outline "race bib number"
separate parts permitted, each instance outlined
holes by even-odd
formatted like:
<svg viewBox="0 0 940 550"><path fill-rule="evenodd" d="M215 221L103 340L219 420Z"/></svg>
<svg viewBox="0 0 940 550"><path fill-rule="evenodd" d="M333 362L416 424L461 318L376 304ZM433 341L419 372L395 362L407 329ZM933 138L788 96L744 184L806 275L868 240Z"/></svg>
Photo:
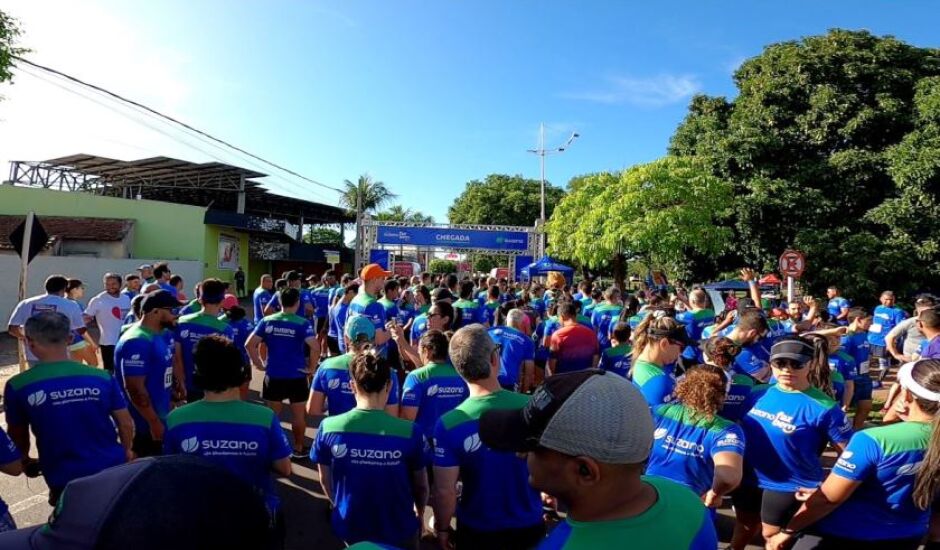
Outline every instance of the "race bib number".
<svg viewBox="0 0 940 550"><path fill-rule="evenodd" d="M173 383L173 371L172 367L166 369L164 377L164 388L167 389L171 388Z"/></svg>
<svg viewBox="0 0 940 550"><path fill-rule="evenodd" d="M869 332L876 333L881 333L882 329L882 324L878 323L873 323L870 327Z"/></svg>

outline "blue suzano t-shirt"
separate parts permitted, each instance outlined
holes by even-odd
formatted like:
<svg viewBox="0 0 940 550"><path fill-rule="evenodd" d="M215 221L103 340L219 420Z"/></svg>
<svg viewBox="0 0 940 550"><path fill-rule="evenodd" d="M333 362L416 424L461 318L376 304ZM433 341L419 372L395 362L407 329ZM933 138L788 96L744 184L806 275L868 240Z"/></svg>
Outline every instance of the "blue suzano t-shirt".
<svg viewBox="0 0 940 550"><path fill-rule="evenodd" d="M928 446L931 434L931 425L920 422L903 422L869 429L855 433L830 474L861 483L848 499L816 525L822 533L858 540L877 540L923 536L927 530L930 513L915 507L912 497L916 475Z"/></svg>
<svg viewBox="0 0 940 550"><path fill-rule="evenodd" d="M40 462L47 482L51 487L60 489L73 479L90 475L126 461L124 449L118 442L118 434L110 414L128 407L115 378L106 371L89 367L73 361L49 363L41 363L9 380L4 390L6 418L10 425L30 425L36 440Z"/></svg>
<svg viewBox="0 0 940 550"><path fill-rule="evenodd" d="M372 323L377 333L385 330L385 324L389 318L386 315L386 308L374 297L365 292L364 287L360 287L359 292L349 305L347 316L347 321L351 318L357 316L363 316L369 319ZM384 354L386 348L385 344L376 347L380 353Z"/></svg>
<svg viewBox="0 0 940 550"><path fill-rule="evenodd" d="M330 301L330 295L333 289L331 287L321 286L311 290L310 289L309 294L312 299L315 310L315 316L318 318L327 318Z"/></svg>
<svg viewBox="0 0 940 550"><path fill-rule="evenodd" d="M522 363L527 360L534 360L534 342L523 333L512 327L501 326L490 328L488 331L492 340L501 348L499 383L504 387L512 387L520 382Z"/></svg>
<svg viewBox="0 0 940 550"><path fill-rule="evenodd" d="M193 380L195 366L193 356L194 349L197 342L207 335L218 334L235 341L235 333L226 321L202 312L182 316L178 320L175 332L175 340L180 346L182 358L186 379L186 388L188 392L197 389Z"/></svg>
<svg viewBox="0 0 940 550"><path fill-rule="evenodd" d="M645 474L668 478L686 486L699 495L704 495L712 486L714 475L714 456L722 451L743 455L745 447L745 438L741 427L730 421L717 416L712 418L696 417L692 410L681 404L667 404L654 408L653 415L655 425L653 446Z"/></svg>
<svg viewBox="0 0 940 550"><path fill-rule="evenodd" d="M306 377L307 360L304 354L305 339L315 337L314 330L309 320L294 314L282 312L263 318L256 326L252 334L257 336L266 344L268 351L266 365L266 375L272 379L293 379Z"/></svg>
<svg viewBox="0 0 940 550"><path fill-rule="evenodd" d="M188 454L203 457L230 471L253 487L265 500L270 511L276 511L280 503L271 480L271 467L273 462L288 457L292 452L278 418L269 408L239 400L219 402L201 401L183 406L171 412L167 419L168 428L165 434L164 451L169 454Z"/></svg>
<svg viewBox="0 0 940 550"><path fill-rule="evenodd" d="M264 311L265 307L272 299L274 295L272 291L260 287L255 289L252 300L253 306L254 322L257 323L264 317Z"/></svg>
<svg viewBox="0 0 940 550"><path fill-rule="evenodd" d="M152 406L157 415L164 423L170 409L171 393L173 382L173 367L172 362L173 348L169 341L170 337L163 333L154 333L139 324L130 326L120 338L115 349L115 376L130 406L129 409L134 420L137 433L149 433L149 425L130 400L126 390L128 377L141 376L145 377L145 386Z"/></svg>
<svg viewBox="0 0 940 550"><path fill-rule="evenodd" d="M461 403L467 396L469 391L466 382L461 378L452 365L445 363L431 363L409 373L405 379L404 383L401 403L403 407L417 407L418 411L415 420L425 434L431 434L438 419Z"/></svg>
<svg viewBox="0 0 940 550"><path fill-rule="evenodd" d="M605 349L600 355L600 359L598 367L603 370L614 373L624 378L628 378L632 360L632 347L628 344L621 344Z"/></svg>
<svg viewBox="0 0 940 550"><path fill-rule="evenodd" d="M419 523L414 511L413 472L427 468L430 460L430 445L417 424L391 416L380 410L354 409L344 414L326 418L321 424L310 452L312 462L330 467L334 505L332 516L333 530L339 538L348 543L368 541L404 546L418 533Z"/></svg>
<svg viewBox="0 0 940 550"><path fill-rule="evenodd" d="M434 429L434 465L438 467L459 467L463 488L456 512L459 523L481 531L491 531L530 527L542 524L542 511L540 495L528 483L529 473L525 459L515 453L495 451L484 444L479 437L479 419L486 410L523 409L528 402L529 396L503 390L483 397L471 397L440 418Z"/></svg>
<svg viewBox="0 0 940 550"><path fill-rule="evenodd" d="M622 306L606 303L601 303L593 309L591 316L592 325L597 333L598 342L601 350L607 349L611 346L610 337L610 333L615 323L615 320L619 318L622 310Z"/></svg>
<svg viewBox="0 0 940 550"><path fill-rule="evenodd" d="M868 333L868 344L885 347L885 338L892 329L906 318L906 314L904 311L894 307L887 307L883 305L879 305L874 309L873 316L873 320Z"/></svg>
<svg viewBox="0 0 940 550"><path fill-rule="evenodd" d="M752 393L752 405L742 421L747 444L745 456L747 466L753 468L761 488L777 491L795 491L799 488L814 488L823 480L823 471L820 462L820 452L827 441L846 443L852 434L852 421L846 417L837 403L817 388L811 387L803 391L788 391L775 385L762 387Z"/></svg>
<svg viewBox="0 0 940 550"><path fill-rule="evenodd" d="M340 356L329 358L320 365L312 380L311 389L326 395L326 408L331 416L337 416L356 408L355 397L350 385L351 376L349 370L350 363L354 356L351 352ZM399 403L399 385L397 376L392 376L390 393L388 398L387 405L395 405Z"/></svg>

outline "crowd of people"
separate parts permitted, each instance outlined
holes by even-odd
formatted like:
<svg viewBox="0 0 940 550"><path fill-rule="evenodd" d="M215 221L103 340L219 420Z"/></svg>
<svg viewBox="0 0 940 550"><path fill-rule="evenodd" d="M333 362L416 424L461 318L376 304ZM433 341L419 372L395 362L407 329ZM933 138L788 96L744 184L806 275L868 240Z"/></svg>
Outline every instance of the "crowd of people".
<svg viewBox="0 0 940 550"><path fill-rule="evenodd" d="M312 460L331 508L332 534L350 545L406 549L433 538L441 548L545 549L616 548L716 549L716 509L730 505L736 521L729 548L742 549L762 537L768 549L940 549L940 514L931 514L940 476L940 305L932 295L913 296L910 316L886 290L873 310L855 306L833 286L824 302L806 295L789 303L762 295L753 270L741 270L749 291L716 304L703 288L650 288L634 291L582 281L574 286L554 272L543 282L511 283L506 279L430 275L399 278L372 263L355 274L262 276L251 298L251 314L241 304L245 277L240 268L233 295L227 282L211 278L196 284L192 300L165 262L128 275L104 274L102 291L82 306L84 283L57 274L46 278L45 293L17 304L7 330L25 343L30 368L10 379L3 393L8 431L0 431L0 473L46 478L50 504L63 503L66 489L131 462L176 455L197 456L242 480L265 511L263 547L282 546L286 525L304 518L285 518L272 476L291 476L292 461ZM873 418L873 390L893 380L884 405ZM254 375L263 376L260 405L249 401L248 385ZM0 500L0 532L16 533L14 521ZM321 419L311 446L304 439L312 419ZM823 455L830 449L839 455L830 469ZM286 402L291 430L280 427ZM30 430L36 441L38 459L31 456Z"/></svg>

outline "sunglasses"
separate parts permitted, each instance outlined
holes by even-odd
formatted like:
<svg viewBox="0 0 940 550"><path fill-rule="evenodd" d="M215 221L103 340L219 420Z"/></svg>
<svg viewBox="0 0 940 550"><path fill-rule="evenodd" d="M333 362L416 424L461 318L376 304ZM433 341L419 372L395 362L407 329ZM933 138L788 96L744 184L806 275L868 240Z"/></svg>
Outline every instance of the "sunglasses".
<svg viewBox="0 0 940 550"><path fill-rule="evenodd" d="M777 360L771 361L771 367L779 369L788 368L792 370L800 370L806 367L808 363L802 363L789 359L779 359Z"/></svg>

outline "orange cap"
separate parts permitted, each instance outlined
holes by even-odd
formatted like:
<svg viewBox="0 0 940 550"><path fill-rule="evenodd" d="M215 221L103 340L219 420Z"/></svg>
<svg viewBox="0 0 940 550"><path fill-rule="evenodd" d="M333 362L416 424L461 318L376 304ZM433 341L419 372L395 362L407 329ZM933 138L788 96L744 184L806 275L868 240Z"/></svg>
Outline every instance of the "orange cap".
<svg viewBox="0 0 940 550"><path fill-rule="evenodd" d="M379 264L374 263L364 266L360 273L360 277L364 282L378 278L386 278L391 275L391 272L382 269Z"/></svg>

